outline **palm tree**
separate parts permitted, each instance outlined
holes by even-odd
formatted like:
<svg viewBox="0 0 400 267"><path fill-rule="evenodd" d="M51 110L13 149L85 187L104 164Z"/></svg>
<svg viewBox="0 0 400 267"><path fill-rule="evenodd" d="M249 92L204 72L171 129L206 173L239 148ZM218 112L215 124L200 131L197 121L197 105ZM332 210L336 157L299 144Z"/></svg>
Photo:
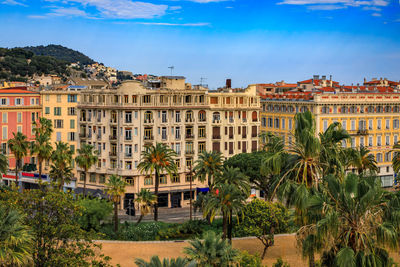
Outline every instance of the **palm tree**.
<svg viewBox="0 0 400 267"><path fill-rule="evenodd" d="M32 261L33 246L33 238L27 227L22 222L23 217L15 210L6 207L0 204L0 266L25 266Z"/></svg>
<svg viewBox="0 0 400 267"><path fill-rule="evenodd" d="M362 262L381 262L380 266L388 266L388 248L396 248L399 244L398 238L400 227L400 204L398 196L381 189L380 179L373 177L363 177L350 173L342 180L337 179L333 174L325 178L320 190L316 191L309 199L307 207L307 214L312 222L299 229L302 241L306 240L310 235L314 235L317 242L323 239L323 244L319 250L323 253L322 262L323 266L358 266Z"/></svg>
<svg viewBox="0 0 400 267"><path fill-rule="evenodd" d="M118 216L118 204L119 204L121 200L121 196L125 193L126 182L119 176L115 175L111 175L108 180L108 181L105 185L105 192L109 195L110 199L113 203L114 207L114 231L117 232L118 230L118 223L119 225Z"/></svg>
<svg viewBox="0 0 400 267"><path fill-rule="evenodd" d="M187 259L179 257L175 259L172 259L164 258L162 262L161 261L158 256L152 256L149 262L144 261L146 260L141 259L137 259L135 260L135 264L139 267L196 267L195 262L189 262Z"/></svg>
<svg viewBox="0 0 400 267"><path fill-rule="evenodd" d="M35 140L32 142L30 150L31 150L31 154L36 154L38 163L39 180L43 179L42 178L42 165L44 160L50 160L53 148L50 141L51 135L53 131L52 124L51 120L41 117L38 122L33 123L34 126L33 131L35 135Z"/></svg>
<svg viewBox="0 0 400 267"><path fill-rule="evenodd" d="M247 197L234 185L230 184L216 184L214 192L210 193L213 195L208 200L205 206L205 210L203 211L203 215L205 218L209 214L211 223L217 214L221 214L223 219L223 239L227 238L228 224L229 224L233 214L236 214L237 216L242 213L242 209L244 205L245 201ZM239 220L239 217L236 218Z"/></svg>
<svg viewBox="0 0 400 267"><path fill-rule="evenodd" d="M9 140L8 139L8 144L9 148L14 155L14 156L16 160L15 170L16 176L16 183L18 186L18 176L19 168L24 157L27 156L28 152L29 143L26 136L20 132L15 133L17 134L13 133L13 138Z"/></svg>
<svg viewBox="0 0 400 267"><path fill-rule="evenodd" d="M251 188L250 182L248 177L241 172L239 168L229 167L230 166L225 166L222 171L220 175L216 177L215 182L218 185L224 184L227 185L233 185L237 189L243 194L243 198L246 199L250 196ZM233 214L230 212L227 224L227 236L231 243L232 238L232 234L233 226L232 218Z"/></svg>
<svg viewBox="0 0 400 267"><path fill-rule="evenodd" d="M98 160L97 151L94 151L94 147L92 145L86 144L82 144L80 149L77 150L78 154L75 159L76 162L79 167L85 171L83 171L84 177L84 182L83 195L85 198L86 194L86 184L87 180L86 175L88 170L94 165L95 165Z"/></svg>
<svg viewBox="0 0 400 267"><path fill-rule="evenodd" d="M396 142L398 143L394 144L393 148L391 152L393 152L394 153L392 161L393 170L398 174L400 170L400 142Z"/></svg>
<svg viewBox="0 0 400 267"><path fill-rule="evenodd" d="M214 180L216 175L217 175L221 172L223 165L223 157L220 152L212 151L208 152L204 151L198 156L198 160L196 160L195 165L193 170L195 173L195 177L199 179L202 183L207 180L210 191L212 190Z"/></svg>
<svg viewBox="0 0 400 267"><path fill-rule="evenodd" d="M52 152L51 159L53 164L51 165L50 176L58 185L59 189L61 190L65 182L70 182L72 175L72 167L71 167L73 152L68 144L60 141L56 143L56 149Z"/></svg>
<svg viewBox="0 0 400 267"><path fill-rule="evenodd" d="M369 150L363 146L360 146L359 149L351 149L347 150L347 156L349 159L349 165L354 167L356 168L359 175L363 174L367 171L371 172L372 173L376 173L378 170L377 163L372 154L370 154L370 150Z"/></svg>
<svg viewBox="0 0 400 267"><path fill-rule="evenodd" d="M228 240L221 239L221 235L217 235L214 231L208 231L203 234L203 240L197 239L189 241L190 247L187 247L183 250L190 260L194 260L198 266L223 267L231 266L232 264L236 263L239 255L238 251L232 248L232 246L226 241Z"/></svg>
<svg viewBox="0 0 400 267"><path fill-rule="evenodd" d="M156 196L152 193L151 193L149 189L142 188L140 192L138 193L136 198L135 201L136 202L139 204L141 214L136 224L137 225L141 222L144 216L151 212L151 209L153 205L157 202L157 200Z"/></svg>
<svg viewBox="0 0 400 267"><path fill-rule="evenodd" d="M159 181L161 173L167 172L170 176L177 173L177 169L174 158L176 155L176 153L166 145L161 143L157 143L154 145L146 146L144 151L142 151L142 157L141 161L138 166L138 170L142 172L142 173L151 174L154 172L155 176L155 189L154 193L157 199L157 201L154 205L154 220L158 221L158 199Z"/></svg>

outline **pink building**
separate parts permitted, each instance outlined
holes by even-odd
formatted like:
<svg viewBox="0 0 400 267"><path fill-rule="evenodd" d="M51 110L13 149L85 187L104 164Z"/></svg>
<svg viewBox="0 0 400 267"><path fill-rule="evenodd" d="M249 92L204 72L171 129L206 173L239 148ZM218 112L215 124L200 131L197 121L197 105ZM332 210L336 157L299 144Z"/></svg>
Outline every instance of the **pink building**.
<svg viewBox="0 0 400 267"><path fill-rule="evenodd" d="M14 170L16 162L14 156L9 150L6 142L13 137L13 133L21 132L28 137L28 140L32 140L34 136L32 133L32 125L41 115L41 110L40 95L38 92L30 91L25 87L14 87L10 88L0 89L0 117L1 139L1 151L9 157L9 168ZM33 157L27 156L21 164L21 168L25 163L35 163Z"/></svg>

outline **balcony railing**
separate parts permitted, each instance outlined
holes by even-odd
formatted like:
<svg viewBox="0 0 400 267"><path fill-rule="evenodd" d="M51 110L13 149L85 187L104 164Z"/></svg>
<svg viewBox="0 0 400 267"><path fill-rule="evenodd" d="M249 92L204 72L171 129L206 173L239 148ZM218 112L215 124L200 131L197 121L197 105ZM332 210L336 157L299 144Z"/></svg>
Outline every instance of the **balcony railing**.
<svg viewBox="0 0 400 267"><path fill-rule="evenodd" d="M215 135L214 133L213 138L214 139L221 139L221 136L219 135Z"/></svg>
<svg viewBox="0 0 400 267"><path fill-rule="evenodd" d="M145 118L144 123L149 124L154 123L154 119L146 119Z"/></svg>
<svg viewBox="0 0 400 267"><path fill-rule="evenodd" d="M220 124L221 122L221 120L219 119L213 119L212 123L216 124Z"/></svg>
<svg viewBox="0 0 400 267"><path fill-rule="evenodd" d="M115 135L110 135L109 138L111 140L117 140L117 136Z"/></svg>
<svg viewBox="0 0 400 267"><path fill-rule="evenodd" d="M193 139L194 137L194 135L192 134L187 134L186 137L186 139Z"/></svg>
<svg viewBox="0 0 400 267"><path fill-rule="evenodd" d="M146 141L150 141L154 140L154 136L144 136L144 140Z"/></svg>
<svg viewBox="0 0 400 267"><path fill-rule="evenodd" d="M185 121L187 123L193 123L194 121L194 119L192 118L186 118Z"/></svg>
<svg viewBox="0 0 400 267"><path fill-rule="evenodd" d="M114 124L118 123L117 122L116 118L114 121L114 119L110 119L110 123Z"/></svg>
<svg viewBox="0 0 400 267"><path fill-rule="evenodd" d="M132 136L125 136L125 141L132 141Z"/></svg>
<svg viewBox="0 0 400 267"><path fill-rule="evenodd" d="M117 153L115 152L109 152L109 156L112 157L116 157L117 155Z"/></svg>
<svg viewBox="0 0 400 267"><path fill-rule="evenodd" d="M189 150L185 151L185 154L190 155L196 154L195 153L195 151L193 150Z"/></svg>
<svg viewBox="0 0 400 267"><path fill-rule="evenodd" d="M132 153L125 153L125 157L128 158L132 157Z"/></svg>

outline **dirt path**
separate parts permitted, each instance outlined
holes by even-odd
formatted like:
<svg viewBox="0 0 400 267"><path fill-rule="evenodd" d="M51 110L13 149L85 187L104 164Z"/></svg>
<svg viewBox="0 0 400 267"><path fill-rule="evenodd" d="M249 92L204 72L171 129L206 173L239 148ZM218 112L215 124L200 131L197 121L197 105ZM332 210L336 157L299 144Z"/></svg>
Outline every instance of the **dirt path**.
<svg viewBox="0 0 400 267"><path fill-rule="evenodd" d="M152 255L157 255L161 258L167 257L171 258L180 256L184 256L183 251L184 247L188 246L188 242L134 242L112 241L101 242L104 254L112 258L112 264L119 264L123 267L134 266L134 258L142 258L148 260ZM302 260L301 256L295 246L295 239L293 235L284 235L275 237L275 245L269 249L263 263L270 267L275 262L277 258L281 257L292 266L304 266L308 263ZM245 250L252 254L256 253L261 254L263 248L262 244L259 240L251 238L252 239L239 239L233 241L233 246L238 249Z"/></svg>
<svg viewBox="0 0 400 267"><path fill-rule="evenodd" d="M103 245L103 253L108 256L112 257L112 264L119 264L123 267L135 266L134 261L135 258L142 258L148 260L152 255L157 255L161 258L167 257L172 258L180 256L184 256L183 252L183 248L189 245L187 242L134 242L112 241L99 242ZM263 263L269 267L274 263L275 263L277 258L282 257L283 260L288 262L293 267L308 266L307 261L302 258L300 252L296 246L295 235L280 235L275 237L275 245L269 249L263 262ZM261 254L263 247L261 242L253 237L248 239L241 239L233 240L233 246L241 250L246 250L252 254ZM391 257L393 257L396 262L400 262L399 253L391 253Z"/></svg>

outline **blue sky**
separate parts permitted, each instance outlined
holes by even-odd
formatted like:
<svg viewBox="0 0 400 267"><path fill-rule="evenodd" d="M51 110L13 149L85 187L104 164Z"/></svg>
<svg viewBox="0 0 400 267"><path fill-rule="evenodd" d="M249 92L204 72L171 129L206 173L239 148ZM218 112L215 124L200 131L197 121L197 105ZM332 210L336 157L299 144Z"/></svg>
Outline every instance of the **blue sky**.
<svg viewBox="0 0 400 267"><path fill-rule="evenodd" d="M175 66L173 75L184 75L192 84L198 84L202 76L212 89L223 85L226 78L232 78L234 87L244 87L251 83L272 82L284 80L290 82L310 78L313 74L332 75L335 80L346 84L362 82L363 78L386 77L395 80L400 80L400 9L399 0L205 0L140 0L0 0L0 47L9 47L35 45L60 44L80 51L98 61L121 70L129 70L135 73L170 74L169 66Z"/></svg>

